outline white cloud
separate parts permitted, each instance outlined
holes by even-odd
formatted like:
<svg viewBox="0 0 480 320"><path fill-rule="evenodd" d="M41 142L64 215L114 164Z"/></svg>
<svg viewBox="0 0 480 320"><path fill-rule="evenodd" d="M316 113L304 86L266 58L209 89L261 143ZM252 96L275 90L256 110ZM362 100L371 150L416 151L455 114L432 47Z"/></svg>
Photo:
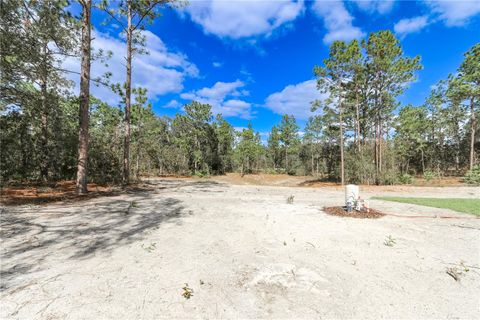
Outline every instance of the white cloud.
<svg viewBox="0 0 480 320"><path fill-rule="evenodd" d="M361 9L365 11L370 13L374 13L376 12L381 14L385 14L391 11L395 2L394 1L396 0L355 0L356 5Z"/></svg>
<svg viewBox="0 0 480 320"><path fill-rule="evenodd" d="M211 87L207 87L191 92L180 94L181 98L187 100L195 100L204 103L211 104L213 114L220 113L225 117L232 117L234 116L246 119L250 119L252 116L251 104L238 98L242 96L248 95L248 91L240 89L246 85L241 80L237 80L233 82L217 82Z"/></svg>
<svg viewBox="0 0 480 320"><path fill-rule="evenodd" d="M426 16L418 16L420 17L416 17L407 19L403 19L398 22L394 25L394 29L395 33L400 34L398 35L404 36L410 33L412 33L417 32L427 26L429 22L428 21L428 17Z"/></svg>
<svg viewBox="0 0 480 320"><path fill-rule="evenodd" d="M222 38L237 39L271 35L274 30L296 19L296 17L302 14L304 10L304 4L303 0L295 1L286 0L270 1L262 1L242 0L238 1L212 0L204 1L192 1L185 9L193 21L201 26L206 34L212 34Z"/></svg>
<svg viewBox="0 0 480 320"><path fill-rule="evenodd" d="M365 33L359 28L352 25L353 18L345 7L343 2L339 1L331 1L317 0L312 7L314 11L319 17L323 18L324 24L328 32L323 39L324 43L329 44L336 40L348 41L364 37Z"/></svg>
<svg viewBox="0 0 480 320"><path fill-rule="evenodd" d="M247 127L243 127L235 126L234 129L236 132L241 132L245 129L247 129Z"/></svg>
<svg viewBox="0 0 480 320"><path fill-rule="evenodd" d="M476 0L469 0L465 1L424 1L430 8L433 13L438 15L438 18L444 22L448 26L461 26L467 24L470 20L473 17L480 13L480 1Z"/></svg>
<svg viewBox="0 0 480 320"><path fill-rule="evenodd" d="M213 67L218 68L222 67L223 65L223 63L216 61L215 61L212 63Z"/></svg>
<svg viewBox="0 0 480 320"><path fill-rule="evenodd" d="M176 93L183 91L183 82L186 77L197 77L199 72L197 68L193 63L189 62L187 56L181 53L174 52L170 51L159 37L149 31L144 31L147 46L146 48L150 54L134 56L132 70L132 81L133 87L142 87L148 89L148 98L155 99L160 95L168 93ZM126 76L125 61L126 46L124 41L106 34L98 32L93 32L93 38L92 47L95 48L112 51L113 55L107 62L109 67L107 67L98 62L93 62L91 70L92 78L97 77L108 71L112 72L111 82L123 84ZM120 102L120 98L108 88L102 85L98 87L91 85L91 94L112 105L116 104ZM80 61L74 58L67 58L63 65L65 69L80 72ZM78 95L79 89L79 76L71 73L68 77L75 82L75 87L74 92Z"/></svg>
<svg viewBox="0 0 480 320"><path fill-rule="evenodd" d="M268 96L265 101L265 107L280 115L291 114L295 116L295 118L305 120L314 114L311 111L311 103L316 100L322 100L326 99L327 95L319 93L316 87L316 80L309 80L298 84L286 86L282 91L274 93Z"/></svg>
<svg viewBox="0 0 480 320"><path fill-rule="evenodd" d="M163 108L167 108L176 109L180 108L181 104L176 100L174 99L170 101L170 102L163 106Z"/></svg>

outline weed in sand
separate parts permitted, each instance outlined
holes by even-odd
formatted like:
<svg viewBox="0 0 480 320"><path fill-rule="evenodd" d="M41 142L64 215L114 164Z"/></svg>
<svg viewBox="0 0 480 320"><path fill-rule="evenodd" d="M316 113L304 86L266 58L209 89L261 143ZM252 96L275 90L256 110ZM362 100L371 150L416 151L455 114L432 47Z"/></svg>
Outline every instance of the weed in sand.
<svg viewBox="0 0 480 320"><path fill-rule="evenodd" d="M294 196L292 195L290 195L287 199L287 204L293 204L294 200Z"/></svg>
<svg viewBox="0 0 480 320"><path fill-rule="evenodd" d="M141 246L144 250L151 253L152 252L156 249L156 243L151 243L149 247L148 245L148 247L143 244Z"/></svg>
<svg viewBox="0 0 480 320"><path fill-rule="evenodd" d="M188 283L185 283L185 286L182 288L183 290L182 296L186 299L190 299L193 295L193 289L188 286Z"/></svg>
<svg viewBox="0 0 480 320"><path fill-rule="evenodd" d="M384 244L386 246L392 247L396 244L396 240L390 235L385 239Z"/></svg>

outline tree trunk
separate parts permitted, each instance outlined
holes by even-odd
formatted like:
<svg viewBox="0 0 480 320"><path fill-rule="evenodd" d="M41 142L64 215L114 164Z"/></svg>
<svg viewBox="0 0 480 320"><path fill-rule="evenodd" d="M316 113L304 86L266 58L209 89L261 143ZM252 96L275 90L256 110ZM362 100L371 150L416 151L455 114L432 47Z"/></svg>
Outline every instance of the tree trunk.
<svg viewBox="0 0 480 320"><path fill-rule="evenodd" d="M344 167L344 146L343 127L342 110L342 106L343 105L339 104L339 117L340 137L340 148L341 172L341 184L343 185L345 184Z"/></svg>
<svg viewBox="0 0 480 320"><path fill-rule="evenodd" d="M422 170L423 175L425 172L425 165L424 156L424 152L422 148L421 150L421 154Z"/></svg>
<svg viewBox="0 0 480 320"><path fill-rule="evenodd" d="M474 151L475 145L475 138L476 120L474 108L474 98L472 97L470 101L471 115L471 125L470 146L470 154L469 165L469 169L472 170L474 165L474 161L475 149Z"/></svg>
<svg viewBox="0 0 480 320"><path fill-rule="evenodd" d="M41 146L40 179L42 182L46 182L48 180L49 162L49 153L48 142L49 138L48 125L49 116L48 103L48 90L47 86L48 76L47 62L48 48L48 41L45 39L43 39L42 48L42 62L40 66L40 82L41 104L40 117L41 133L40 142Z"/></svg>
<svg viewBox="0 0 480 320"><path fill-rule="evenodd" d="M125 127L124 148L123 171L123 183L128 185L130 178L130 158L129 160L130 152L130 123L131 101L131 79L132 57L132 14L131 1L129 0L128 3L128 7L127 18L128 22L127 31L127 48L126 67L127 73L125 85Z"/></svg>
<svg viewBox="0 0 480 320"><path fill-rule="evenodd" d="M375 120L375 144L374 142L375 149L375 153L374 151L375 157L375 168L376 174L375 178L376 184L379 184L379 176L380 172L379 167L379 125L378 115Z"/></svg>
<svg viewBox="0 0 480 320"><path fill-rule="evenodd" d="M381 175L383 171L383 161L382 152L383 134L382 125L383 125L381 120L379 120L379 140L378 149L379 149L378 153L378 157L379 165L378 163L379 170L379 174Z"/></svg>
<svg viewBox="0 0 480 320"><path fill-rule="evenodd" d="M356 135L355 133L356 138L357 150L360 150L360 113L359 108L358 93L356 93L356 106L355 104L356 112Z"/></svg>
<svg viewBox="0 0 480 320"><path fill-rule="evenodd" d="M142 108L140 105L138 109L139 111L138 119L137 132L137 136L136 165L136 179L139 180L140 174L140 159L141 147L142 119Z"/></svg>
<svg viewBox="0 0 480 320"><path fill-rule="evenodd" d="M82 45L81 49L82 53L81 70L80 93L79 120L78 154L76 188L78 194L87 194L87 167L88 145L89 109L90 62L91 56L91 0L85 0L80 2L83 6L82 17Z"/></svg>
<svg viewBox="0 0 480 320"><path fill-rule="evenodd" d="M313 149L312 147L310 151L311 153L311 175L314 175L314 160Z"/></svg>
<svg viewBox="0 0 480 320"><path fill-rule="evenodd" d="M43 78L41 82L41 115L40 119L42 136L41 134L41 149L42 147L41 153L42 157L40 167L40 177L42 182L46 182L48 179L49 159L48 148L48 118L47 95L47 89L46 70L43 71L46 72L42 76Z"/></svg>

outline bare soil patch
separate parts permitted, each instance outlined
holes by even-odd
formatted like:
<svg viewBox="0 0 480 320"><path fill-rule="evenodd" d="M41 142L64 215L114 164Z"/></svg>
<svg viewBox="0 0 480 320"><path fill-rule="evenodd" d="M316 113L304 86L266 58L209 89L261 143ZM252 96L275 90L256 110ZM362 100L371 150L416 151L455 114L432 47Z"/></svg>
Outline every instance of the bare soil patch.
<svg viewBox="0 0 480 320"><path fill-rule="evenodd" d="M351 219L334 217L321 210L344 203L344 190L339 187L309 188L279 186L235 185L209 179L184 179L156 178L149 181L144 188L121 190L118 196L79 201L3 207L0 217L1 258L0 287L0 319L192 319L283 319L406 318L415 319L478 318L480 281L479 231L480 221L450 210L371 199L370 204L387 215L381 219ZM385 192L383 188L361 189L362 198L390 195L402 195L479 198L479 188L455 187L434 188L414 187ZM453 268L463 274L458 282L448 273ZM455 220L433 218L447 215L459 217ZM184 287L194 292L187 300ZM413 214L425 219L409 219ZM293 195L294 202L284 201Z"/></svg>
<svg viewBox="0 0 480 320"><path fill-rule="evenodd" d="M385 214L379 211L374 209L370 209L369 212L363 211L358 211L354 210L350 212L346 211L343 206L336 206L332 207L326 207L322 210L327 214L332 215L344 217L359 218L364 219L362 218L377 219L382 217L386 215Z"/></svg>

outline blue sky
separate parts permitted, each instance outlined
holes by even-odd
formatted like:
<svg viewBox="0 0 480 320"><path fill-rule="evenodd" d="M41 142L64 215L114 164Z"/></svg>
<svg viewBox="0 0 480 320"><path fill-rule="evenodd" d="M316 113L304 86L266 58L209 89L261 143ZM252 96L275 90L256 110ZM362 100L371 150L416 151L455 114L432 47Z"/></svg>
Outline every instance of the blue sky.
<svg viewBox="0 0 480 320"><path fill-rule="evenodd" d="M421 105L433 84L456 70L467 50L480 40L480 1L247 1L191 1L189 6L180 10L164 10L163 16L147 27L145 34L150 55L134 57L133 83L148 88L150 100L157 115L173 115L181 110L182 105L193 99L212 104L215 113L222 113L235 127L246 127L250 121L256 130L266 134L284 113L294 114L302 127L310 114L310 101L322 97L316 92L312 69L328 56L328 45L335 40L363 39L371 32L388 29L396 33L407 56L421 55L424 69L418 73L418 79L399 100L404 104ZM123 63L125 52L124 40L119 33L120 29L113 22L106 25L100 24L106 17L99 11L94 11L95 38L93 47L111 50L114 54L108 65L114 75L112 81L124 81L125 69ZM118 104L118 98L106 88L92 88L94 94L114 105ZM92 73L100 74L105 68L95 62ZM70 68L79 68L75 61L69 60Z"/></svg>

